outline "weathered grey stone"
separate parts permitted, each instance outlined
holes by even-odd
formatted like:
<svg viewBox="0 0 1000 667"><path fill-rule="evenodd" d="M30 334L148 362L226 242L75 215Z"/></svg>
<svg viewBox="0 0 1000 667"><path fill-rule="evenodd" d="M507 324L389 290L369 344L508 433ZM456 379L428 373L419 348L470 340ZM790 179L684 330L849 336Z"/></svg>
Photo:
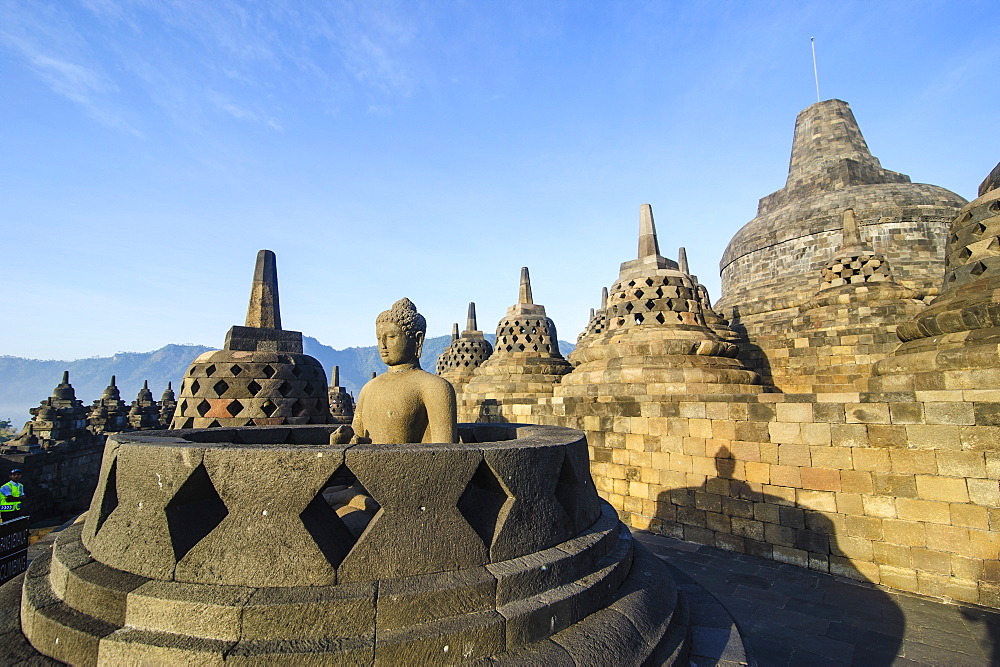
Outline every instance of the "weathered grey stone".
<svg viewBox="0 0 1000 667"><path fill-rule="evenodd" d="M504 618L493 610L476 613L434 621L410 628L380 632L375 647L375 665L457 664L496 654L504 650Z"/></svg>
<svg viewBox="0 0 1000 667"><path fill-rule="evenodd" d="M69 606L83 613L119 626L124 625L126 614L126 601L128 593L150 580L144 577L112 568L98 562L92 562L69 571L63 598Z"/></svg>
<svg viewBox="0 0 1000 667"><path fill-rule="evenodd" d="M336 583L335 565L350 548L353 538L335 517L328 521L319 542L300 517L317 498L326 483L343 462L343 451L333 448L308 454L292 447L244 447L237 453L223 447L206 450L203 464L226 508L233 508L213 530L192 547L177 564L174 578L179 581L259 587L315 585L326 586ZM279 479L294 479L293 485L279 483Z"/></svg>
<svg viewBox="0 0 1000 667"><path fill-rule="evenodd" d="M128 593L127 603L126 624L136 629L236 642L240 637L242 608L251 597L253 589L231 586L218 586L157 581L151 581Z"/></svg>
<svg viewBox="0 0 1000 667"><path fill-rule="evenodd" d="M504 507L490 546L490 561L499 561L517 557L565 541L573 532L572 521L556 498L555 491L564 457L565 446L535 447L530 457L525 457L523 453L500 445L483 449L484 459L506 490L510 500Z"/></svg>
<svg viewBox="0 0 1000 667"><path fill-rule="evenodd" d="M45 577L25 577L21 606L22 629L34 648L43 654L57 660L74 664L96 664L100 639L116 630L117 626L83 614L69 607L56 597Z"/></svg>
<svg viewBox="0 0 1000 667"><path fill-rule="evenodd" d="M83 524L75 524L60 533L51 552L51 559L49 577L52 588L58 596L64 597L66 589L69 571L94 562L93 558L80 541Z"/></svg>
<svg viewBox="0 0 1000 667"><path fill-rule="evenodd" d="M350 637L366 638L369 642L373 640L375 629L376 582L359 582L337 586L280 588L261 588L255 591L242 609L240 642L271 640L314 640Z"/></svg>
<svg viewBox="0 0 1000 667"><path fill-rule="evenodd" d="M561 667L576 667L579 663L575 662L572 657L565 649L550 638L547 638L507 652L476 664L493 664L514 667L530 665Z"/></svg>
<svg viewBox="0 0 1000 667"><path fill-rule="evenodd" d="M205 449L192 447L146 446L135 436L119 447L115 467L117 471L117 504L88 545L94 558L112 567L155 579L171 579L178 556L175 550L180 538L186 538L201 527L198 522L205 516L203 512L191 511L193 521L175 525L179 535L172 535L166 510L184 485L201 467ZM89 531L99 518L96 514L87 518L85 530ZM195 490L191 505L199 505L201 499L200 490Z"/></svg>
<svg viewBox="0 0 1000 667"><path fill-rule="evenodd" d="M377 624L380 632L412 626L450 616L459 616L476 612L494 610L496 605L496 579L484 566L447 572L383 580L378 583Z"/></svg>
<svg viewBox="0 0 1000 667"><path fill-rule="evenodd" d="M355 638L324 639L313 639L291 640L287 639L251 641L240 641L226 656L226 665L258 665L262 664L293 665L371 665L374 661L374 644L369 640Z"/></svg>
<svg viewBox="0 0 1000 667"><path fill-rule="evenodd" d="M390 578L408 575L460 569L485 564L488 553L479 537L458 511L457 504L466 484L482 459L481 452L459 445L445 446L427 450L417 446L381 447L377 445L358 445L346 451L345 462L381 508L353 549L338 567L338 582Z"/></svg>
<svg viewBox="0 0 1000 667"><path fill-rule="evenodd" d="M168 633L157 632L127 627L118 630L100 640L100 665L168 665L172 664L197 665L224 665L226 653L234 646L233 642L222 641Z"/></svg>

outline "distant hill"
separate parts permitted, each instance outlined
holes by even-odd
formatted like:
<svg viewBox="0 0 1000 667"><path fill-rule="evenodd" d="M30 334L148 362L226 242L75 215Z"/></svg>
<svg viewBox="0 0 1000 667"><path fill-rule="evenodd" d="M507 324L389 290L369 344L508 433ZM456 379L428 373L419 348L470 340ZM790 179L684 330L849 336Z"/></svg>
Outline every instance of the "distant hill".
<svg viewBox="0 0 1000 667"><path fill-rule="evenodd" d="M10 418L18 431L30 417L29 408L34 407L50 395L54 387L60 382L63 371L68 370L78 398L88 406L101 395L111 376L115 375L123 400L130 402L135 398L144 381L148 380L153 395L158 400L169 381L177 392L181 379L193 359L203 353L217 348L202 346L172 344L151 352L122 352L110 357L96 357L69 361L28 359L10 356L0 356L0 419ZM329 376L334 365L340 366L341 384L356 396L373 371L383 373L386 368L379 358L376 346L350 348L338 350L304 335L304 351L321 362ZM451 341L449 335L427 339L422 352L421 366L433 373L437 359ZM566 355L576 347L565 341L559 341L561 352ZM486 334L487 340L494 341L494 334Z"/></svg>

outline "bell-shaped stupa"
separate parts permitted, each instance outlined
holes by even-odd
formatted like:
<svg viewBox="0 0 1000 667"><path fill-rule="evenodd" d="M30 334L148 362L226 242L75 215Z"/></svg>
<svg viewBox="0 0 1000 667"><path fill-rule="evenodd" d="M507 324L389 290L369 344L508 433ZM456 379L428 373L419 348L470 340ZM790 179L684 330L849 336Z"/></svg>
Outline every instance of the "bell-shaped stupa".
<svg viewBox="0 0 1000 667"><path fill-rule="evenodd" d="M580 396L636 397L683 393L755 393L760 391L756 375L735 359L737 348L733 343L723 340L707 325L696 280L675 262L660 255L651 205L641 206L638 258L621 264L619 278L610 290L606 308L607 330L592 337L576 357L580 363L571 374L562 379L555 391L557 397Z"/></svg>
<svg viewBox="0 0 1000 667"><path fill-rule="evenodd" d="M456 393L460 393L471 379L477 370L493 353L493 347L485 337L482 331L478 330L475 302L470 302L468 307L467 324L461 335L457 335L457 323L453 335L453 339L447 350L441 356L438 363L437 374L448 380L455 387Z"/></svg>
<svg viewBox="0 0 1000 667"><path fill-rule="evenodd" d="M875 364L869 384L872 391L928 391L990 389L1000 386L1000 218L1000 163L979 187L979 197L962 208L952 224L947 246L944 284L940 295L914 318L898 326L897 333L902 343L893 354Z"/></svg>
<svg viewBox="0 0 1000 667"><path fill-rule="evenodd" d="M478 367L459 397L459 419L466 421L516 421L516 403L532 402L541 397L550 396L556 383L574 367L560 353L555 323L546 315L545 306L534 303L528 267L521 268L518 302L509 307L497 327L493 354Z"/></svg>
<svg viewBox="0 0 1000 667"><path fill-rule="evenodd" d="M130 428L128 419L129 407L121 398L120 392L116 384L116 376L112 375L109 385L104 390L100 399L95 400L88 416L88 429L93 433L98 434L123 431Z"/></svg>
<svg viewBox="0 0 1000 667"><path fill-rule="evenodd" d="M258 254L245 326L233 326L227 334L224 349L205 353L195 359L184 378L171 427L175 429L230 426L327 423L329 415L326 374L319 361L303 353L301 332L281 329L275 254L269 250L261 250Z"/></svg>
<svg viewBox="0 0 1000 667"><path fill-rule="evenodd" d="M935 294L949 223L966 201L958 195L938 186L910 182L909 176L883 168L870 151L848 103L834 99L815 103L797 115L786 186L759 200L757 216L738 231L728 245L721 261L722 295L715 308L749 344L742 346L741 358L770 381L768 365L782 364L793 348L791 320L799 315L798 309L816 296L818 275L827 270L831 281L837 281L837 260L844 258L843 211L853 209L859 232L872 249L892 263L893 280L922 299ZM877 268L869 257L860 270ZM779 389L794 390L782 386L779 376L774 379Z"/></svg>
<svg viewBox="0 0 1000 667"><path fill-rule="evenodd" d="M344 386L340 386L340 377L339 366L334 365L332 371L330 385L328 391L328 398L331 417L330 423L339 424L350 424L353 420L355 408L355 403L351 395Z"/></svg>

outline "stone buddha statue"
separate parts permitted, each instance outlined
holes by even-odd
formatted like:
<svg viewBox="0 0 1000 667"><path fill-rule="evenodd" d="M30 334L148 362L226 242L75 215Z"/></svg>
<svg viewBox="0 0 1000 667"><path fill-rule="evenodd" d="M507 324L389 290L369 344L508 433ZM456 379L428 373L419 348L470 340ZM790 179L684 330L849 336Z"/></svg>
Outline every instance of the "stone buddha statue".
<svg viewBox="0 0 1000 667"><path fill-rule="evenodd" d="M422 370L419 359L426 331L426 321L409 299L403 298L396 302L390 309L379 314L375 322L379 356L388 367L386 372L374 378L363 387L358 398L352 427L354 436L351 441L393 444L420 443L446 443L457 442L456 398L454 388L447 380Z"/></svg>

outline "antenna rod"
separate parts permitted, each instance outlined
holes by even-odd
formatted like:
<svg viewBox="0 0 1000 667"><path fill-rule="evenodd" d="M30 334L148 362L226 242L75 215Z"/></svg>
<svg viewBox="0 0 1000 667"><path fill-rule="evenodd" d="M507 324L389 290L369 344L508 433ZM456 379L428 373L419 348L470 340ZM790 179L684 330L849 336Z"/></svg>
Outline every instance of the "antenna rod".
<svg viewBox="0 0 1000 667"><path fill-rule="evenodd" d="M810 37L811 41L812 55L814 71L814 76L816 88L817 102L821 101L819 88L818 77L818 73L816 61L815 44L815 37Z"/></svg>

